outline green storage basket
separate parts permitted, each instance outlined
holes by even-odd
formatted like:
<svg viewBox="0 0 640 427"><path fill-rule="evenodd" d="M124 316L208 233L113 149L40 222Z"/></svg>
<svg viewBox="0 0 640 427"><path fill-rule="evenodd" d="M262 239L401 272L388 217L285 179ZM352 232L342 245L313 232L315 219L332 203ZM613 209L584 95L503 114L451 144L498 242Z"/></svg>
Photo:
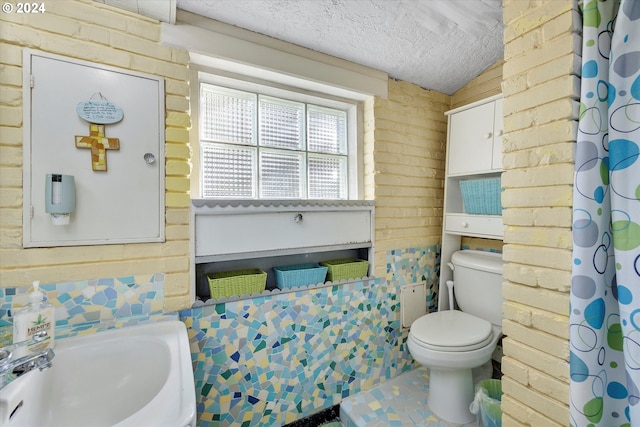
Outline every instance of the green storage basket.
<svg viewBox="0 0 640 427"><path fill-rule="evenodd" d="M288 266L273 267L276 278L276 286L280 289L323 283L325 280L328 268L325 266L321 266L317 263L308 263Z"/></svg>
<svg viewBox="0 0 640 427"><path fill-rule="evenodd" d="M210 298L217 298L228 297L245 294L250 294L264 291L266 286L267 273L259 269L244 269L231 271L211 273L207 275L210 291Z"/></svg>
<svg viewBox="0 0 640 427"><path fill-rule="evenodd" d="M320 265L326 266L328 268L327 275L327 281L336 281L348 279L359 278L366 276L368 271L368 261L359 259L350 258L346 259L337 259L320 262Z"/></svg>
<svg viewBox="0 0 640 427"><path fill-rule="evenodd" d="M501 194L501 178L488 178L490 179L460 180L460 188L462 196L464 208L464 212L469 214L502 215Z"/></svg>

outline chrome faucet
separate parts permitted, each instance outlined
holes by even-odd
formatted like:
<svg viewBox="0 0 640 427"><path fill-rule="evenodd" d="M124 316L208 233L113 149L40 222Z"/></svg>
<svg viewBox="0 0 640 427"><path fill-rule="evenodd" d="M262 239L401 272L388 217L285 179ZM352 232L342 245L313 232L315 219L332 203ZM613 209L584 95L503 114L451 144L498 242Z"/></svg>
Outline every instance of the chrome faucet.
<svg viewBox="0 0 640 427"><path fill-rule="evenodd" d="M28 345L41 342L47 338L47 334L44 330L35 334L31 339L23 341L1 348L0 349L0 389L4 388L15 378L37 368L41 371L52 366L52 360L56 354L50 349L46 349L37 352L31 353L17 359L13 359L15 350Z"/></svg>

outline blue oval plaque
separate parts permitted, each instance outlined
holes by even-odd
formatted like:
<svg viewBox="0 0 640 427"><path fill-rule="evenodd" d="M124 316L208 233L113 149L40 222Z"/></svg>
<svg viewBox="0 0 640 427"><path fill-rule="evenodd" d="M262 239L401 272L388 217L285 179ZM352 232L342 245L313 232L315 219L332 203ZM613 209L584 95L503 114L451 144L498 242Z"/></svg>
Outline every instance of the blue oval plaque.
<svg viewBox="0 0 640 427"><path fill-rule="evenodd" d="M111 102L102 100L90 100L88 101L79 102L76 107L76 111L81 118L91 123L102 124L111 124L116 123L123 119L123 110Z"/></svg>

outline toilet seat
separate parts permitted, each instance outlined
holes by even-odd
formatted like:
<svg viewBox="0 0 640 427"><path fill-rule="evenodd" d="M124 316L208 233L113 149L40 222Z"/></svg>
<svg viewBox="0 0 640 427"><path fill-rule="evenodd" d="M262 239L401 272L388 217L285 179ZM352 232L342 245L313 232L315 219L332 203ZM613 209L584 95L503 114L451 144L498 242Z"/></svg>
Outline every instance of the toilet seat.
<svg viewBox="0 0 640 427"><path fill-rule="evenodd" d="M493 340L493 329L490 322L458 310L446 310L421 316L412 324L410 333L420 346L437 351L461 352L474 350L486 346Z"/></svg>

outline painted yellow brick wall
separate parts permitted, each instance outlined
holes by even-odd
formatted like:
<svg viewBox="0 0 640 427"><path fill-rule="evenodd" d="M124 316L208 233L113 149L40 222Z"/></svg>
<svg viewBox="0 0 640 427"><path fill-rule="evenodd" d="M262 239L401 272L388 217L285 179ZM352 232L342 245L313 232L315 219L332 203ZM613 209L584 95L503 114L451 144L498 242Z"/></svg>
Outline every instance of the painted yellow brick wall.
<svg viewBox="0 0 640 427"><path fill-rule="evenodd" d="M504 395L502 399L503 426L569 426L569 349L568 336L569 294L571 263L571 215L573 172L573 152L576 133L579 89L580 18L574 0L504 0L505 46L503 70L504 120L505 132L503 162L505 172L502 179L505 190L503 197L505 232L503 257L508 262L504 270L503 308L504 356L502 363Z"/></svg>
<svg viewBox="0 0 640 427"><path fill-rule="evenodd" d="M482 73L451 96L451 110L488 97L500 94L502 91L501 86L503 78L503 60L500 60L482 72Z"/></svg>
<svg viewBox="0 0 640 427"><path fill-rule="evenodd" d="M160 45L160 25L157 21L88 0L45 1L46 12L42 14L0 14L0 286L26 286L36 279L48 282L58 282L165 272L165 310L170 311L189 307L189 199L190 149L188 143L189 115L188 56L186 52ZM159 243L22 249L22 116L22 48L28 48L158 76L165 78L166 134L166 243Z"/></svg>
<svg viewBox="0 0 640 427"><path fill-rule="evenodd" d="M387 99L376 98L365 105L365 176L366 198L375 200L375 276L386 277L386 255L388 251L400 248L424 247L439 244L442 230L444 159L447 123L443 112L449 109L450 97L438 92L426 90L416 85L401 81L389 80L389 94Z"/></svg>

